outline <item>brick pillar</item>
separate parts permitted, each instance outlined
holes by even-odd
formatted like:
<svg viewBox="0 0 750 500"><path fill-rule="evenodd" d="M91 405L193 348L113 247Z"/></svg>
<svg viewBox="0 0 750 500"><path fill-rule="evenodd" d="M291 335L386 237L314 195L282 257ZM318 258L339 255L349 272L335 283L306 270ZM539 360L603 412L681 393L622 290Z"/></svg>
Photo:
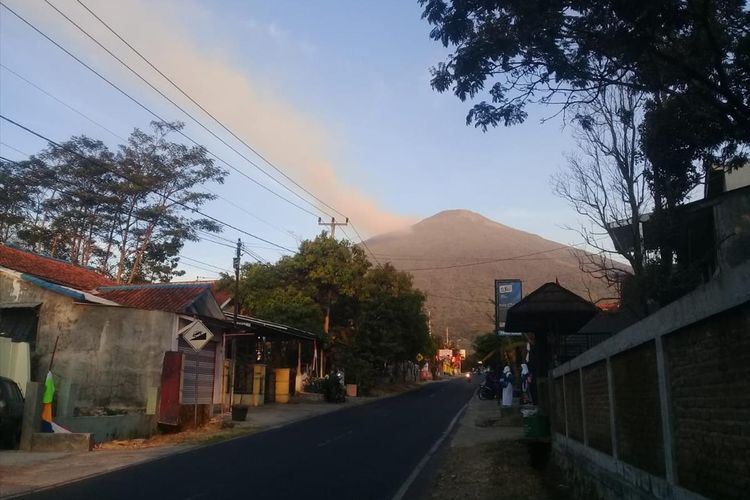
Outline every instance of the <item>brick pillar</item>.
<svg viewBox="0 0 750 500"><path fill-rule="evenodd" d="M656 336L655 341L658 385L660 401L661 418L666 480L671 484L675 484L675 467L673 457L673 444L672 429L671 406L667 376L667 369L664 350L663 347L662 336Z"/></svg>
<svg viewBox="0 0 750 500"><path fill-rule="evenodd" d="M614 459L618 459L617 437L616 426L616 418L614 400L614 393L613 391L614 387L611 363L611 359L607 356L606 361L608 389L608 394L610 414L610 423L612 447L612 455Z"/></svg>

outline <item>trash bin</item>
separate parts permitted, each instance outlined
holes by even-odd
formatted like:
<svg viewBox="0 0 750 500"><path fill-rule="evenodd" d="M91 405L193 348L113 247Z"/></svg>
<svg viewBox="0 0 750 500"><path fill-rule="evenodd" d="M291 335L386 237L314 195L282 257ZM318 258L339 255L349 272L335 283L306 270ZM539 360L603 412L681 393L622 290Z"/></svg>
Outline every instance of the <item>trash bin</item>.
<svg viewBox="0 0 750 500"><path fill-rule="evenodd" d="M536 414L536 415L525 417L523 419L524 436L531 438L545 437L549 436L549 419L547 416Z"/></svg>

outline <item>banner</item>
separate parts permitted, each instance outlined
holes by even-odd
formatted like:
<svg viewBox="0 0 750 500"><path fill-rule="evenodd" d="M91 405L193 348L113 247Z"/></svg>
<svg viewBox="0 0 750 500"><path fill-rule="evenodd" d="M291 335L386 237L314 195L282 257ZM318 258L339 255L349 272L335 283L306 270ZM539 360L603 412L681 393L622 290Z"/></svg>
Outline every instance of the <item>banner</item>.
<svg viewBox="0 0 750 500"><path fill-rule="evenodd" d="M522 282L518 279L502 279L500 280L495 280L495 301L496 307L495 311L496 327L496 334L499 336L520 336L522 333L506 333L504 329L508 309L517 303L522 299Z"/></svg>

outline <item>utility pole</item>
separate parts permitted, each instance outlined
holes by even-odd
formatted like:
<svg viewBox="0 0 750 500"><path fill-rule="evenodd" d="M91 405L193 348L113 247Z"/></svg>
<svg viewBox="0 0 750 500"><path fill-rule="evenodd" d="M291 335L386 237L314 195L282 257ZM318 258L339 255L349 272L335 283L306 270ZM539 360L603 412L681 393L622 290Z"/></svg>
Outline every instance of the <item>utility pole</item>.
<svg viewBox="0 0 750 500"><path fill-rule="evenodd" d="M236 255L233 260L233 265L235 272L235 285L234 308L234 325L236 328L239 311L239 288L240 266L240 260L242 243L239 237L237 241L236 251Z"/></svg>
<svg viewBox="0 0 750 500"><path fill-rule="evenodd" d="M323 222L322 218L319 217L318 222L319 226L325 226L330 227L330 237L335 239L335 230L337 226L347 226L349 223L349 218L347 217L344 222L336 222L335 216L331 218L331 222Z"/></svg>
<svg viewBox="0 0 750 500"><path fill-rule="evenodd" d="M329 236L332 240L335 240L335 230L337 226L347 226L349 223L349 218L347 217L344 222L336 222L335 216L331 218L331 222L323 222L322 218L318 217L318 224L321 226L325 226L330 227ZM327 301L325 318L324 319L324 326L323 330L326 335L329 333L331 308L332 304L332 291L329 290ZM325 356L322 344L320 350L320 369L321 377L324 372Z"/></svg>

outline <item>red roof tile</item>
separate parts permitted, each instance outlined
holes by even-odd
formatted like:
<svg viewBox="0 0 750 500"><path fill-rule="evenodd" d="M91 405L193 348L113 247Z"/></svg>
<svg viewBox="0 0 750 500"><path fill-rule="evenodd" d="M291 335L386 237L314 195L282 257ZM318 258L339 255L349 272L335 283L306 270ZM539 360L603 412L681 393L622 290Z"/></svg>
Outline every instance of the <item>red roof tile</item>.
<svg viewBox="0 0 750 500"><path fill-rule="evenodd" d="M188 281L184 281L172 282L178 284L206 284L211 286L211 289L217 302L220 306L229 300L232 299L233 295L232 291L229 289L223 289L219 290L217 287L217 280L192 280Z"/></svg>
<svg viewBox="0 0 750 500"><path fill-rule="evenodd" d="M84 291L89 291L101 286L113 285L115 282L101 274L89 269L67 262L0 244L0 266L8 268L18 272L29 274L57 284Z"/></svg>
<svg viewBox="0 0 750 500"><path fill-rule="evenodd" d="M98 296L126 306L142 309L158 310L177 313L187 312L189 307L198 297L211 288L209 284L173 283L160 283L161 284L126 285L103 287L98 289Z"/></svg>

